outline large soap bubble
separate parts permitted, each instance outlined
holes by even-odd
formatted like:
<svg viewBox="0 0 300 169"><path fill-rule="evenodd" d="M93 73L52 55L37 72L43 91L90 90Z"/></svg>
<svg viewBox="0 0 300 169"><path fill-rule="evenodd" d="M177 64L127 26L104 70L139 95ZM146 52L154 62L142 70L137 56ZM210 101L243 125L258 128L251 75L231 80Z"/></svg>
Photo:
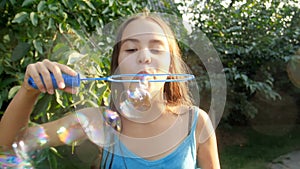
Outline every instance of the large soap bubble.
<svg viewBox="0 0 300 169"><path fill-rule="evenodd" d="M130 150L142 157L148 157L170 151L186 138L194 121L198 117L194 114L198 109L191 109L192 105L197 107L201 105L197 81L198 77L194 79L190 79L184 74L190 71L178 72L180 75L171 74L169 68L161 69L157 66L153 65L146 67L135 67L135 71L125 71L128 67L132 67L129 59L122 59L110 75L101 72L98 65L93 65L90 61L94 61L98 58L103 61L103 56L94 53L98 52L104 54L111 50L113 46L118 44L117 39L117 33L121 24L126 18L121 19L110 23L105 26L103 30L97 32L94 36L90 37L94 45L86 45L87 49L85 48L76 55L79 58L77 63L75 56L72 60L73 65L77 65L77 69L87 77L101 77L114 76L110 82L110 95L109 99L97 103L109 106L112 111L117 113L123 121L128 120L138 124L144 124L153 122L161 117L164 117L164 113L171 113L178 114L168 128L158 131L147 137L137 138L124 133L121 129L119 134L112 134L111 146L103 147L108 151L114 154L124 156L130 156L130 154L123 155L117 148L123 145ZM221 62L215 49L207 37L200 31L195 31L192 38L185 34L184 24L177 17L166 14L154 14L162 18L171 25L177 25L173 27L177 41L189 49L194 54L198 56L198 60L206 69L210 84L211 94L211 103L209 111L203 120L205 127L197 139L201 143L206 141L214 132L222 116L225 104L226 96L226 79ZM164 90L175 84L186 87L187 91L182 96L182 101L183 105L190 105L180 107L172 105L172 98L165 94ZM94 82L90 81L83 84L80 89L81 92L91 96L95 96L96 100L102 96L89 92L94 90L100 93L103 91L103 83L98 81ZM103 143L97 141L98 136L103 137L103 129L99 130L98 134L91 134L96 131L93 127L85 131L90 134L89 139L96 144L102 147ZM73 95L74 103L85 102L86 104L77 107L78 113L82 107L89 106L99 107L98 105L82 99L81 95ZM182 69L189 70L188 66L181 61ZM185 104L186 99L191 100L192 104ZM100 75L101 76L89 76L90 73ZM179 88L170 92L180 92ZM145 32L147 34L139 34L135 36L149 35ZM165 140L173 140L169 142L165 142ZM161 33L159 36L166 36ZM170 54L169 51L163 51ZM171 79L175 81L166 81ZM88 125L83 123L82 126ZM188 60L190 56L186 56Z"/></svg>
<svg viewBox="0 0 300 169"><path fill-rule="evenodd" d="M51 146L55 143L56 145L58 141L60 145L75 146L80 146L86 140L88 140L96 145L100 147L108 147L114 144L113 136L119 131L121 130L121 124L120 119L117 113L108 109L105 107L101 107L97 108L85 108L73 113L71 113L62 118L64 123L59 122L55 123L50 123L43 125L38 125L38 124L22 129L12 146L14 151L15 156L6 156L5 160L14 160L15 163L22 168L39 168L40 164L48 158L45 154L45 149L50 149L55 150Z"/></svg>
<svg viewBox="0 0 300 169"><path fill-rule="evenodd" d="M73 145L80 144L84 139L88 139L94 144L110 152L120 156L141 157L151 157L172 151L190 135L191 128L196 124L197 117L195 115L198 110L191 105L198 107L200 103L199 91L196 79L192 78L185 72L176 72L178 75L170 74L170 69L159 69L159 67L153 66L145 68L138 68L136 72L125 72L128 76L122 76L124 73L120 67L131 66L127 64L124 59L118 66L117 70L110 74L118 76L110 84L110 96L108 100L101 100L108 90L104 82L92 81L81 84L79 94L73 95L76 112L63 118L70 118L68 123L60 124L54 127L56 136L62 144L69 145ZM196 54L203 63L208 73L210 79L211 93L211 106L207 116L203 121L209 125L202 130L198 140L205 142L214 131L223 113L226 96L226 82L224 72L222 72L222 66L217 54L209 40L201 33L197 34L191 39L182 33L183 26L177 17L165 14L158 14L164 19L172 25L176 25L175 32L176 38ZM97 60L100 56L94 52L105 53L111 49L116 38L118 28L123 20L123 18L106 26L103 31L91 38L96 45L86 45L78 56L71 59L73 65L77 65L77 71L86 76L91 73L96 75L107 76L107 72L101 72L100 65L89 61ZM33 166L32 161L35 161L40 150L50 146L52 141L42 125L37 125L30 131L23 132L14 144L14 149L19 158ZM165 118L166 125L160 128L149 135L141 137L136 137L124 132L121 122L128 120L132 121L141 126L146 123L152 123L160 117ZM186 88L179 99L183 106L178 106L171 100L177 100L165 94L167 92L182 92L178 86ZM177 90L166 91L171 86L177 86ZM108 43L111 48L102 48L104 43ZM133 153L124 154L124 148ZM187 64L181 63L185 69L188 70ZM171 113L175 116L164 116L168 113ZM90 101L89 98L95 98L95 102ZM99 42L97 42L97 37L101 37ZM101 107L98 105L104 105L109 107ZM108 38L107 42L101 41ZM187 104L187 99L192 102ZM91 50L87 48L95 48L95 50ZM102 62L102 66L106 66Z"/></svg>
<svg viewBox="0 0 300 169"><path fill-rule="evenodd" d="M111 110L104 107L100 107L98 108L86 108L76 112L76 116L84 132L88 139L97 145L101 147L108 147L114 144L114 140L112 139L115 134L121 130L121 121L119 115L115 112Z"/></svg>
<svg viewBox="0 0 300 169"><path fill-rule="evenodd" d="M38 164L41 160L44 160L44 157L40 154L42 154L42 149L46 148L49 142L49 138L46 132L42 126L38 125L34 125L34 126L27 128L22 129L19 134L12 146L13 149L16 155L16 157L22 161L21 163L23 166L23 168L27 168L29 169L34 168L34 166Z"/></svg>

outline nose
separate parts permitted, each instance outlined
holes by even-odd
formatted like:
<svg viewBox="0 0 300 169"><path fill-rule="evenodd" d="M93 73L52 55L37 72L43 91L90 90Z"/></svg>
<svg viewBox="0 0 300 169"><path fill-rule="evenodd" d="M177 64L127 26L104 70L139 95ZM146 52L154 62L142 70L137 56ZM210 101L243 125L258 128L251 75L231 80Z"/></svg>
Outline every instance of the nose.
<svg viewBox="0 0 300 169"><path fill-rule="evenodd" d="M147 49L143 49L145 50L141 50L139 54L138 53L137 62L140 64L147 64L151 63L151 54L149 50Z"/></svg>

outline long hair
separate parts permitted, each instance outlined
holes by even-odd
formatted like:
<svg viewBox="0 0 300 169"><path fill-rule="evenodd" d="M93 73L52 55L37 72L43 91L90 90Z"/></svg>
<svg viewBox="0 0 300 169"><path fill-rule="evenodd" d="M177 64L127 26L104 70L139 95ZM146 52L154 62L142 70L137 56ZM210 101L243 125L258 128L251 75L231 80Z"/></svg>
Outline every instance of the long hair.
<svg viewBox="0 0 300 169"><path fill-rule="evenodd" d="M165 34L168 41L170 51L171 61L170 68L169 70L171 74L180 74L189 73L189 71L185 65L182 59L181 51L177 42L175 36L173 32L167 23L158 16L145 12L138 15L131 17L120 26L116 39L116 42L113 48L112 58L111 63L111 75L116 71L119 65L118 60L121 47L122 43L122 39L123 33L128 24L138 19L144 19L149 20L159 25L163 30ZM190 106L192 105L192 101L188 91L188 88L185 83L173 82L166 82L164 86L164 96L167 102L167 106L174 106L182 104ZM111 102L110 107L116 111L115 105ZM168 77L169 80L172 77Z"/></svg>

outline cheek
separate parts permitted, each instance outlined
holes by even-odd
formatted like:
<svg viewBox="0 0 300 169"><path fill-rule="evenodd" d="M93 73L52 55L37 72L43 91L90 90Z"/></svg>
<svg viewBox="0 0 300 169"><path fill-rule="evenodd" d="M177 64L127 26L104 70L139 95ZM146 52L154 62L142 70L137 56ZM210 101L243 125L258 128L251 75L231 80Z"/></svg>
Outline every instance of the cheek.
<svg viewBox="0 0 300 169"><path fill-rule="evenodd" d="M119 70L115 73L122 74L129 74L131 71L131 66L127 66L131 64L130 63L122 62L121 63L120 62L117 70Z"/></svg>
<svg viewBox="0 0 300 169"><path fill-rule="evenodd" d="M159 65L158 67L164 71L164 73L168 73L170 69L171 59L169 55L162 57L159 58L158 66Z"/></svg>
<svg viewBox="0 0 300 169"><path fill-rule="evenodd" d="M120 55L119 57L118 64L119 65L117 69L117 72L115 73L127 74L132 73L132 68L136 66L134 66L132 65L136 62L132 59L134 59L134 57L132 57Z"/></svg>

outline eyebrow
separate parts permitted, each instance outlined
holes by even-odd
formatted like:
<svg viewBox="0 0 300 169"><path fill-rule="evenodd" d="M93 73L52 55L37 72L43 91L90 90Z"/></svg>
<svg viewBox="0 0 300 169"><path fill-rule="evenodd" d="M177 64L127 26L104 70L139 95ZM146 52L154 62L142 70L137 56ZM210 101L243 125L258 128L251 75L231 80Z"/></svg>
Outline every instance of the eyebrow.
<svg viewBox="0 0 300 169"><path fill-rule="evenodd" d="M164 44L162 40L155 39L151 39L153 40L150 40L150 44L158 44L164 46Z"/></svg>
<svg viewBox="0 0 300 169"><path fill-rule="evenodd" d="M140 41L138 39L128 38L127 39L121 40L121 45L122 45L127 42L129 41L130 42L137 43Z"/></svg>
<svg viewBox="0 0 300 169"><path fill-rule="evenodd" d="M121 43L122 45L127 42L129 41L130 42L136 43L140 42L140 40L132 38L128 38L121 41ZM148 42L151 44L155 44L164 45L163 41L158 39L152 39Z"/></svg>

